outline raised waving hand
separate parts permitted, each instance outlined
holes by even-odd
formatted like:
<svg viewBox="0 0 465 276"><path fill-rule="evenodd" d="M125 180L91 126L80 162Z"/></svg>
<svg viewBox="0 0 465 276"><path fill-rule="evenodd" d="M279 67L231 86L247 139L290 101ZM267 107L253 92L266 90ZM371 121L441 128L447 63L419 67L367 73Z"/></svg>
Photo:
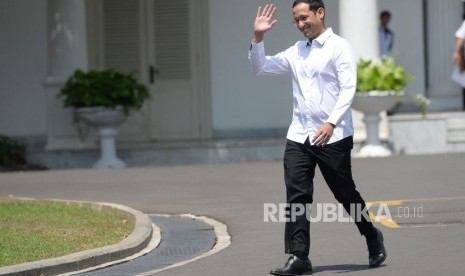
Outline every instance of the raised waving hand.
<svg viewBox="0 0 465 276"><path fill-rule="evenodd" d="M254 24L254 36L253 41L256 43L261 42L263 39L265 31L266 32L273 28L277 21L273 18L275 13L276 13L277 8L272 4L268 4L262 9L260 6L258 9Z"/></svg>

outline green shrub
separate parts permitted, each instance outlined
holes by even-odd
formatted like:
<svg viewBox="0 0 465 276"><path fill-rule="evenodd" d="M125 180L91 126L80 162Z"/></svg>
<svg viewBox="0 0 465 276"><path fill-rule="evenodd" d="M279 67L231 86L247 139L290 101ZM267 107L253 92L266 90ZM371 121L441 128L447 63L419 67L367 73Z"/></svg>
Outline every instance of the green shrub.
<svg viewBox="0 0 465 276"><path fill-rule="evenodd" d="M61 90L58 97L63 98L65 107L73 107L77 108L84 107L93 107L100 106L110 108L114 108L118 106L122 106L126 114L132 109L136 110L141 108L145 100L149 99L150 95L147 88L133 77L133 74L122 74L112 69L100 70L102 71L92 70L85 72L77 69L72 76L67 81L65 85Z"/></svg>
<svg viewBox="0 0 465 276"><path fill-rule="evenodd" d="M365 93L371 91L389 91L400 92L404 91L408 83L413 80L413 76L407 75L404 69L400 66L396 64L393 58L384 58L379 62L374 62L370 60L360 60L358 64L357 73L357 86L356 91L359 93Z"/></svg>
<svg viewBox="0 0 465 276"><path fill-rule="evenodd" d="M9 168L25 164L26 162L25 157L25 146L20 144L8 137L4 136L0 136L0 167L4 167Z"/></svg>

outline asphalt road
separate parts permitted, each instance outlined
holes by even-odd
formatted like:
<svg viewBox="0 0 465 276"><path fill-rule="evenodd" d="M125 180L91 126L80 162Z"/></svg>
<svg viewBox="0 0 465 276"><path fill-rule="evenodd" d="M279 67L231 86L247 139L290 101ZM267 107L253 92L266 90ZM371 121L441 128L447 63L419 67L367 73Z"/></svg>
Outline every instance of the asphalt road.
<svg viewBox="0 0 465 276"><path fill-rule="evenodd" d="M283 265L287 257L283 251L283 223L264 222L264 203L285 203L282 164L277 162L124 169L118 170L79 170L24 173L0 173L0 197L11 195L23 197L52 198L120 203L150 213L184 214L189 213L208 216L226 223L232 239L231 245L219 253L181 267L162 272L156 275L216 275L267 275L271 268ZM353 223L335 222L317 222L312 224L311 231L312 242L310 255L316 275L434 275L465 275L465 154L442 155L357 159L353 159L353 173L358 188L365 200L370 202L385 201L395 222L377 224L384 233L388 257L383 267L368 270L366 244ZM315 181L315 203L336 203L318 172Z"/></svg>

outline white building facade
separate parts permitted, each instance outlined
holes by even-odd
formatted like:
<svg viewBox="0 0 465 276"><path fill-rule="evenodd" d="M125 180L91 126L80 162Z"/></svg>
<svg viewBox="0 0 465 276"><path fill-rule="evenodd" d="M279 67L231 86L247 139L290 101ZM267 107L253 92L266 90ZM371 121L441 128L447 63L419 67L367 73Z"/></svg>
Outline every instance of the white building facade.
<svg viewBox="0 0 465 276"><path fill-rule="evenodd" d="M266 1L234 0L44 0L1 0L0 5L0 61L0 134L24 139L49 149L75 149L95 146L93 142L81 142L72 123L72 110L63 109L56 97L62 85L75 69L101 69L110 67L126 72L134 72L150 89L153 98L141 111L132 115L120 130L119 140L123 143L151 143L163 141L202 140L239 137L284 135L291 118L292 99L290 79L286 76L271 78L256 77L251 72L247 56L257 6L266 4ZM462 21L462 0L326 0L326 22L336 33L345 34L361 57L374 47L367 30L377 30L379 11L385 9L392 11L391 28L395 34L393 57L416 77L406 90L409 95L423 94L432 100L430 111L453 111L462 109L462 90L450 81L452 51L454 46L454 33ZM292 24L291 9L292 0L278 2L277 25L265 38L267 53L272 54L285 49L302 37ZM364 15L364 29L348 23ZM406 109L415 109L407 103Z"/></svg>

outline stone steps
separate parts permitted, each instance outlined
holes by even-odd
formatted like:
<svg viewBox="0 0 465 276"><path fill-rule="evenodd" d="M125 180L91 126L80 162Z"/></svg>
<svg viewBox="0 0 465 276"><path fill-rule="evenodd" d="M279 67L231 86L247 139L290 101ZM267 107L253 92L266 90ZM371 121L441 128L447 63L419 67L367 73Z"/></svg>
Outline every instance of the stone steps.
<svg viewBox="0 0 465 276"><path fill-rule="evenodd" d="M442 112L440 113L428 113L425 118L419 114L397 114L389 118L391 131L390 138L395 153L408 155L413 154L435 154L448 153L465 152L465 112Z"/></svg>
<svg viewBox="0 0 465 276"><path fill-rule="evenodd" d="M464 143L465 145L465 115L461 114L454 114L454 116L452 117L448 117L447 120L447 142L455 144L460 143Z"/></svg>

